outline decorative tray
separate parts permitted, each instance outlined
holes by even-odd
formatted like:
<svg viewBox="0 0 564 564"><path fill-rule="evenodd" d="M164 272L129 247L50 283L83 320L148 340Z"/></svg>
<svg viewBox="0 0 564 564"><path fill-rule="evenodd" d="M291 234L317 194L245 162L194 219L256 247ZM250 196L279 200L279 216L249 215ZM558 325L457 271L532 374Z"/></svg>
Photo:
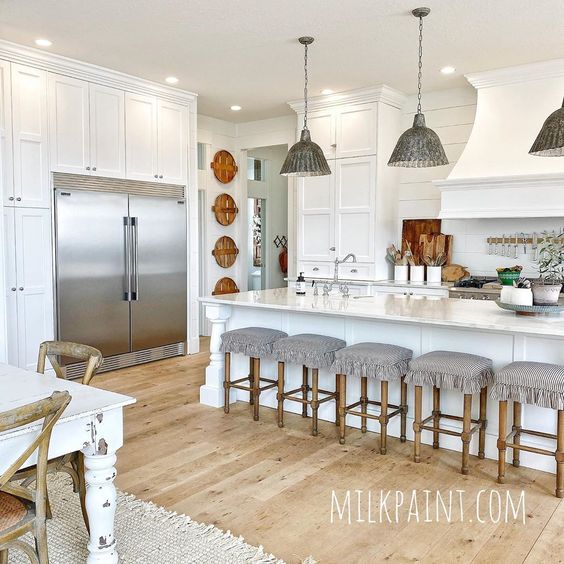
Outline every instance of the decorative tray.
<svg viewBox="0 0 564 564"><path fill-rule="evenodd" d="M557 315L564 311L564 305L559 304L551 305L538 305L528 306L503 303L497 299L495 303L501 308L505 310L514 311L518 315L532 316L551 315Z"/></svg>

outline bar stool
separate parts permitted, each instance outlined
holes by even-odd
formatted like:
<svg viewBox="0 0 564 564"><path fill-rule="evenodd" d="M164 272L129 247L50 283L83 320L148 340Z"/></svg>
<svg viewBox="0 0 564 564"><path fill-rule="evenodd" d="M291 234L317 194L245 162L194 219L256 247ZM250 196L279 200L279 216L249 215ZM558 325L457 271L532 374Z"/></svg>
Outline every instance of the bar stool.
<svg viewBox="0 0 564 564"><path fill-rule="evenodd" d="M278 361L278 425L281 429L284 425L283 416L283 406L285 400L295 401L302 404L302 417L307 417L307 405L311 406L312 412L312 436L318 436L318 409L320 404L334 399L337 407L338 401L338 382L336 378L335 392L319 389L318 384L318 369L330 367L333 363L336 351L346 346L346 342L340 339L316 334L299 334L278 340L273 344L273 355ZM298 388L285 392L285 362L302 365L302 386ZM309 386L309 371L310 367L312 375L312 384ZM334 422L338 425L339 420L337 415ZM308 394L311 390L311 399L308 399ZM320 393L325 396L319 400Z"/></svg>
<svg viewBox="0 0 564 564"><path fill-rule="evenodd" d="M495 382L491 392L491 398L499 401L498 476L498 483L505 483L506 447L513 449L513 466L518 467L520 462L519 455L521 450L555 457L557 466L555 494L557 498L564 498L564 367L552 364L526 361L510 363L495 375ZM521 416L522 410L522 403L557 410L557 435L522 428ZM528 435L557 440L556 450L553 451L521 444L521 435ZM507 400L513 401L513 424L511 433L507 434Z"/></svg>
<svg viewBox="0 0 564 564"><path fill-rule="evenodd" d="M335 353L335 360L331 368L339 380L339 393L340 443L345 444L345 420L348 413L362 418L361 431L366 434L367 429L367 419L379 420L380 426L380 454L386 454L387 442L387 426L390 419L397 415L401 415L401 442L406 442L407 387L404 378L414 351L403 347L386 344L366 342L357 344L341 349ZM347 376L355 376L361 379L361 393L359 401L346 405L346 384ZM401 381L401 398L399 406L388 403L388 381ZM379 380L381 392L380 401L369 400L367 394L368 378ZM380 415L367 414L367 405L380 406ZM389 414L388 408L395 410ZM360 412L356 409L360 406Z"/></svg>
<svg viewBox="0 0 564 564"><path fill-rule="evenodd" d="M414 462L420 462L421 430L433 431L433 449L439 449L439 433L460 437L462 441L462 461L461 474L468 474L469 446L472 435L479 430L479 458L484 458L487 402L487 386L491 384L493 378L492 361L487 358L471 354L446 351L436 351L420 356L411 362L404 381L415 385L415 415L413 427L415 433L414 454ZM460 390L464 395L463 417L442 413L440 409L440 389ZM430 416L422 419L422 385L433 385L433 410ZM462 432L440 428L440 419L448 419L462 422ZM471 418L472 395L480 391L480 414L477 420ZM431 420L433 425L427 425Z"/></svg>
<svg viewBox="0 0 564 564"><path fill-rule="evenodd" d="M276 386L277 380L260 377L260 361L261 357L271 356L273 343L282 338L287 337L287 333L277 330L258 327L247 327L229 331L222 334L220 351L225 354L224 381L224 412L229 414L229 397L231 388L244 390L250 393L249 403L253 408L253 420L259 421L259 400L261 392ZM249 375L231 381L231 353L238 353L249 356ZM243 386L242 382L249 380L249 384ZM260 385L266 383L265 387Z"/></svg>

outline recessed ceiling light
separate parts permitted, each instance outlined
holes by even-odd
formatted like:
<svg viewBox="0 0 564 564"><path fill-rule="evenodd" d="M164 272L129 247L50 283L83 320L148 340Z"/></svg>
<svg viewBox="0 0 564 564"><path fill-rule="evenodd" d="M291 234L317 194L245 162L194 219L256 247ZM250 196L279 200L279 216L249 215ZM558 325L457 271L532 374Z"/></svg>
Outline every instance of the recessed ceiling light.
<svg viewBox="0 0 564 564"><path fill-rule="evenodd" d="M173 76L170 76L165 78L165 81L170 84L175 84L179 82L179 80L178 78Z"/></svg>
<svg viewBox="0 0 564 564"><path fill-rule="evenodd" d="M452 74L456 71L455 67L451 66L446 66L442 68L441 67L440 72L443 74L447 75Z"/></svg>
<svg viewBox="0 0 564 564"><path fill-rule="evenodd" d="M322 95L329 95L334 93L335 92L331 89L323 89L321 92Z"/></svg>
<svg viewBox="0 0 564 564"><path fill-rule="evenodd" d="M230 106L230 108L232 111L239 111L243 108L241 106L237 105L234 105Z"/></svg>
<svg viewBox="0 0 564 564"><path fill-rule="evenodd" d="M38 46L44 47L48 47L52 45L52 43L50 40L42 38L40 38L35 40L35 44Z"/></svg>

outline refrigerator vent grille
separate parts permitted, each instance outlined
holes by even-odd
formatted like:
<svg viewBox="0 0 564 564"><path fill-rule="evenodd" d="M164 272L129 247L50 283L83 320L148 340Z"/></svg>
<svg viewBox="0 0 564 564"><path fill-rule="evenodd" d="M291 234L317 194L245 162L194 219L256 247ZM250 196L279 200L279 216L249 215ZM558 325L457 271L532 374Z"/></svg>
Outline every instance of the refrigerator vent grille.
<svg viewBox="0 0 564 564"><path fill-rule="evenodd" d="M92 190L98 191L124 193L135 195L169 197L180 199L185 199L185 187L172 184L131 180L63 173L53 173L53 185L54 189Z"/></svg>
<svg viewBox="0 0 564 564"><path fill-rule="evenodd" d="M176 343L159 347L112 356L104 358L102 365L97 372L99 373L110 371L164 359L185 354L185 343ZM71 379L82 378L85 368L85 363L76 363L66 366L66 378Z"/></svg>

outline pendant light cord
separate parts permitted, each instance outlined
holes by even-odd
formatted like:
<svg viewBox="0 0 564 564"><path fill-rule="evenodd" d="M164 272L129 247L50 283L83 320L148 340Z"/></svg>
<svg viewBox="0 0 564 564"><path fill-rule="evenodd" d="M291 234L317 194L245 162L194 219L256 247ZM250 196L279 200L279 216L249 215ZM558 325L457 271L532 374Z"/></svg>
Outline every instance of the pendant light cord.
<svg viewBox="0 0 564 564"><path fill-rule="evenodd" d="M307 123L308 101L308 46L307 42L304 46L304 78L305 76L304 85L304 129L307 129Z"/></svg>
<svg viewBox="0 0 564 564"><path fill-rule="evenodd" d="M423 50L422 46L423 38L423 17L419 15L419 41L418 64L418 82L417 89L418 87L417 102L417 113L420 114L421 112L421 94L422 72L422 60Z"/></svg>

